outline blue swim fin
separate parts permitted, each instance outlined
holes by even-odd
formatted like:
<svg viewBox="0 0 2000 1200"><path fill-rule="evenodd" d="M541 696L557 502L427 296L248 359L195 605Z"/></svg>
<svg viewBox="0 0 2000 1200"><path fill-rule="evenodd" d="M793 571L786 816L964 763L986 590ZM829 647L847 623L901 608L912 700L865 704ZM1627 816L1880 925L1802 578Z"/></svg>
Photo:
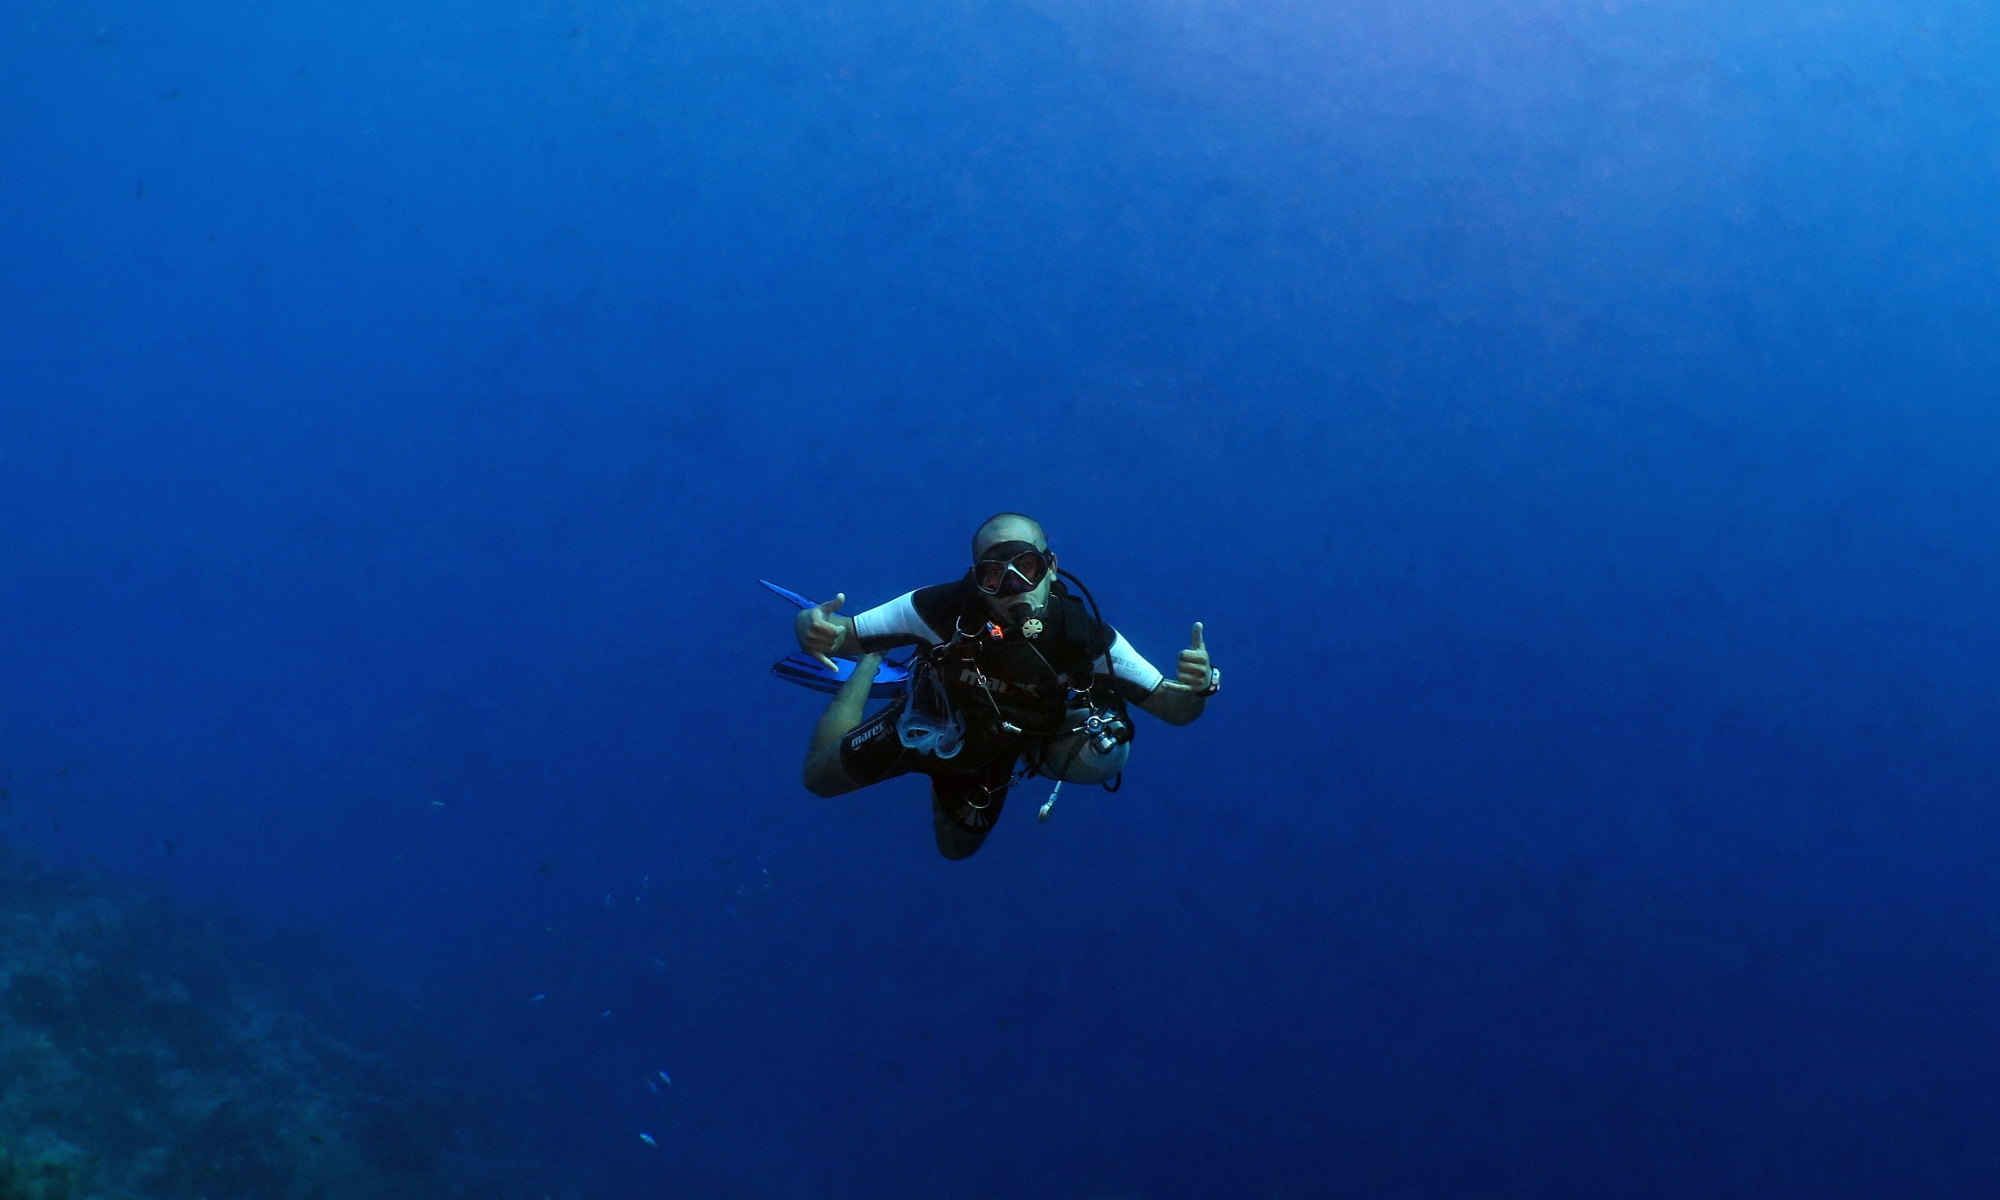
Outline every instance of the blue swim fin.
<svg viewBox="0 0 2000 1200"><path fill-rule="evenodd" d="M801 609L811 608L815 606L814 602L797 593L766 580L758 581L768 589L791 602Z"/></svg>
<svg viewBox="0 0 2000 1200"><path fill-rule="evenodd" d="M771 673L787 681L832 695L852 674L856 663L846 659L835 659L836 669L830 672L818 661L802 653L793 653L773 666ZM883 662L869 691L870 699L886 699L903 693L909 677L908 666ZM814 607L815 602L767 580L759 580L762 585L803 609Z"/></svg>
<svg viewBox="0 0 2000 1200"><path fill-rule="evenodd" d="M779 678L831 695L851 676L856 664L851 660L835 659L837 671L829 672L822 664L802 653L796 653L775 664L770 671ZM884 699L902 694L909 675L907 667L884 662L869 692L871 699Z"/></svg>

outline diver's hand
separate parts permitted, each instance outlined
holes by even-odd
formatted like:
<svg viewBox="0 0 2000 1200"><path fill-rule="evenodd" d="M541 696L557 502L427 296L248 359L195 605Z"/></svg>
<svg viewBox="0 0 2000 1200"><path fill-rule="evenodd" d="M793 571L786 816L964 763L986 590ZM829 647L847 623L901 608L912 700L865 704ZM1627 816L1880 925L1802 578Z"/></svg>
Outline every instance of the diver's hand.
<svg viewBox="0 0 2000 1200"><path fill-rule="evenodd" d="M1189 648L1179 652L1176 677L1164 679L1137 706L1171 725L1182 726L1192 723L1204 713L1208 696L1220 681L1220 672L1212 667L1205 645L1202 624L1196 623L1192 630Z"/></svg>
<svg viewBox="0 0 2000 1200"><path fill-rule="evenodd" d="M800 611L795 618L795 635L802 650L830 670L837 669L829 656L832 650L838 645L845 630L845 626L828 619L828 615L838 610L844 603L844 593L838 593L834 599Z"/></svg>
<svg viewBox="0 0 2000 1200"><path fill-rule="evenodd" d="M1205 645L1203 627L1199 621L1192 626L1189 648L1179 652L1176 683L1181 687L1198 694L1207 692L1220 682L1220 672L1212 667Z"/></svg>

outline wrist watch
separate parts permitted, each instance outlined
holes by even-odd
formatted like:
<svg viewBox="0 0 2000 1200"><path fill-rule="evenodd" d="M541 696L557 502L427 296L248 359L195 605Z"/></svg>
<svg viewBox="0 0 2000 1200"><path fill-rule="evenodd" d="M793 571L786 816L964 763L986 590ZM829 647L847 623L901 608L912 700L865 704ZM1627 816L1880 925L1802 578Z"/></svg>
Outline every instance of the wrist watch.
<svg viewBox="0 0 2000 1200"><path fill-rule="evenodd" d="M1211 697L1219 691L1220 683L1220 674L1219 669L1212 666L1209 670L1209 679L1208 686L1204 689L1196 691L1192 694L1201 698Z"/></svg>

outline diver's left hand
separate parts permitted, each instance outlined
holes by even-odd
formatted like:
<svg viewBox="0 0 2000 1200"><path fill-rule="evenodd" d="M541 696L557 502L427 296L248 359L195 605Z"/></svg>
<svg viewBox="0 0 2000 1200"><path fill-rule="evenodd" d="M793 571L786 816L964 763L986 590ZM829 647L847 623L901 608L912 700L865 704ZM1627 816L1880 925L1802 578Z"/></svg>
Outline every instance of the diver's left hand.
<svg viewBox="0 0 2000 1200"><path fill-rule="evenodd" d="M1199 621L1192 626L1189 648L1181 651L1178 657L1176 684L1192 692L1205 692L1220 681L1220 671L1213 668L1205 645L1203 626Z"/></svg>
<svg viewBox="0 0 2000 1200"><path fill-rule="evenodd" d="M1211 688L1220 685L1220 672L1212 667L1205 645L1203 626L1197 622L1191 632L1190 647L1179 654L1176 677L1164 679L1138 705L1144 711L1172 725L1182 726L1192 723L1204 713Z"/></svg>

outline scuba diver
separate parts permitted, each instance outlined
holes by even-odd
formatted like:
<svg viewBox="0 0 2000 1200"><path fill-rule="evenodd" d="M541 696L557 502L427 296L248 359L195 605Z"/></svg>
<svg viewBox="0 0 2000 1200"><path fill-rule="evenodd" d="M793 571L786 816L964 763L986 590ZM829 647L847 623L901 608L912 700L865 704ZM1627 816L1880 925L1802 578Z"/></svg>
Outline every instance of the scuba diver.
<svg viewBox="0 0 2000 1200"><path fill-rule="evenodd" d="M958 581L917 590L853 616L838 615L845 594L819 605L785 592L800 607L794 631L803 652L773 670L824 691L839 687L813 732L802 775L808 791L830 798L913 771L930 776L936 845L945 859L963 860L977 851L990 832L1013 785L1032 775L1116 790L1134 732L1126 710L1131 704L1174 726L1193 723L1219 688L1221 673L1210 664L1199 622L1178 659L1176 678L1167 679L1104 620L1082 582L1059 568L1039 523L1019 513L1001 513L984 522L973 537L973 567ZM918 647L906 665L887 668L908 681L889 690L890 703L864 721L864 700L882 694L883 652L902 646ZM832 661L832 656L857 659L849 675ZM1074 596L1059 574L1075 584L1083 597ZM1055 793L1040 811L1046 821Z"/></svg>

